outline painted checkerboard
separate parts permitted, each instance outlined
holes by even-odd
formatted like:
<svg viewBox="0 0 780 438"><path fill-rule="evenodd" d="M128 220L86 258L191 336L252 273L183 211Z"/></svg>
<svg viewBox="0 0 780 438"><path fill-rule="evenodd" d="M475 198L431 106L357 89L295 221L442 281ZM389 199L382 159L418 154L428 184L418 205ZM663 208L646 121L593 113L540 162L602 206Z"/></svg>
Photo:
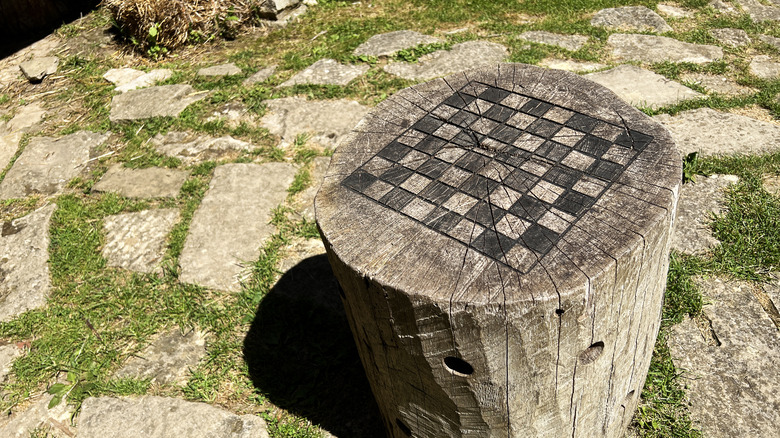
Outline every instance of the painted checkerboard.
<svg viewBox="0 0 780 438"><path fill-rule="evenodd" d="M497 261L525 273L543 258L578 220L620 176L653 139L651 135L631 129L518 92L512 92L483 83L469 81L341 181L342 185L443 235L448 236Z"/></svg>

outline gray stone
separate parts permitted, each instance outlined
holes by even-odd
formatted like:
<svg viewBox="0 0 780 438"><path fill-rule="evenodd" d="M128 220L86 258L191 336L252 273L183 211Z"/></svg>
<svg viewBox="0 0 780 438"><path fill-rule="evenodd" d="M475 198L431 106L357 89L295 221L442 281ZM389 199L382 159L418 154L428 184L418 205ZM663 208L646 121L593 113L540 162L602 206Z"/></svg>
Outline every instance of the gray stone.
<svg viewBox="0 0 780 438"><path fill-rule="evenodd" d="M721 112L708 108L701 108L694 110L684 111L675 116L663 114L653 118L662 123L671 133L677 147L683 155L696 151L705 156L715 155L750 154L768 153L780 147L780 126L739 115Z"/></svg>
<svg viewBox="0 0 780 438"><path fill-rule="evenodd" d="M345 86L350 82L359 76L367 72L370 67L367 65L345 65L331 59L320 59L279 86L283 87L303 84L328 85L338 85Z"/></svg>
<svg viewBox="0 0 780 438"><path fill-rule="evenodd" d="M780 177L776 176L765 176L762 181L764 188L767 192L776 196L780 196ZM780 302L776 303L776 304L780 310Z"/></svg>
<svg viewBox="0 0 780 438"><path fill-rule="evenodd" d="M442 43L441 39L431 36L408 30L403 30L375 35L371 37L366 41L358 46L352 53L357 56L363 55L379 57L386 56L391 56L399 51L420 45L427 44Z"/></svg>
<svg viewBox="0 0 780 438"><path fill-rule="evenodd" d="M51 217L56 208L55 204L49 204L23 217L10 222L3 223L0 238L0 321L7 321L26 311L42 307L46 304L51 288L48 263L49 227Z"/></svg>
<svg viewBox="0 0 780 438"><path fill-rule="evenodd" d="M92 191L99 192L113 192L125 197L145 198L164 197L176 197L179 193L181 187L188 176L188 172L179 170L163 168L154 168L134 169L124 168L120 163L111 167L105 175L92 187Z"/></svg>
<svg viewBox="0 0 780 438"><path fill-rule="evenodd" d="M310 171L311 181L310 186L296 196L296 211L304 218L309 221L315 221L314 199L322 183L325 173L330 163L330 157L317 157L312 162Z"/></svg>
<svg viewBox="0 0 780 438"><path fill-rule="evenodd" d="M149 379L151 383L160 385L173 384L179 385L186 384L187 377L206 354L205 341L205 334L196 329L189 330L185 333L178 327L174 327L158 335L155 340L142 351L134 355L114 374L114 378Z"/></svg>
<svg viewBox="0 0 780 438"><path fill-rule="evenodd" d="M772 61L770 57L765 55L754 56L749 65L749 70L750 74L762 79L772 80L780 78L780 62Z"/></svg>
<svg viewBox="0 0 780 438"><path fill-rule="evenodd" d="M173 131L164 135L158 134L152 139L152 143L156 150L165 155L178 158L186 165L212 160L230 159L237 157L240 152L255 149L251 143L235 139L229 135L217 138L209 137L196 133Z"/></svg>
<svg viewBox="0 0 780 438"><path fill-rule="evenodd" d="M157 83L169 79L173 73L170 69L156 69L146 73L142 71L129 68L122 68L118 69L109 69L102 77L117 86L114 90L123 93L132 90L149 87Z"/></svg>
<svg viewBox="0 0 780 438"><path fill-rule="evenodd" d="M684 100L699 98L701 94L653 72L631 65L621 65L610 70L589 74L585 77L615 92L619 97L637 107L657 108L678 103Z"/></svg>
<svg viewBox="0 0 780 438"><path fill-rule="evenodd" d="M367 113L370 108L353 101L345 99L333 100L310 101L300 97L290 97L266 101L268 113L260 120L260 125L281 138L282 142L281 146L286 147L292 144L298 135L304 134L312 136L307 141L329 148L335 148L341 138L348 134Z"/></svg>
<svg viewBox="0 0 780 438"><path fill-rule="evenodd" d="M678 202L678 207L676 221L672 243L672 249L684 253L697 255L705 253L718 244L718 240L713 237L709 226L712 220L712 214L719 214L723 213L724 189L730 185L737 182L738 178L733 175L713 175L709 177L698 175L695 182L689 182L682 185Z"/></svg>
<svg viewBox="0 0 780 438"><path fill-rule="evenodd" d="M555 46L560 47L567 50L574 51L580 50L588 40L588 36L576 35L563 35L542 31L528 31L518 35L518 38L531 42Z"/></svg>
<svg viewBox="0 0 780 438"><path fill-rule="evenodd" d="M543 67L574 72L589 72L602 69L608 66L605 64L567 60L548 58L541 61L539 65Z"/></svg>
<svg viewBox="0 0 780 438"><path fill-rule="evenodd" d="M709 63L723 58L723 52L720 47L709 45L702 45L683 42L671 38L651 35L631 34L613 34L608 37L608 44L614 57L620 60L636 61L648 63L655 63L667 61L672 62L687 62L699 64Z"/></svg>
<svg viewBox="0 0 780 438"><path fill-rule="evenodd" d="M263 82L272 76L276 70L277 66L275 64L270 66L266 67L259 70L255 73L244 80L242 84L245 86L251 86L255 84Z"/></svg>
<svg viewBox="0 0 780 438"><path fill-rule="evenodd" d="M739 47L748 45L752 43L751 39L744 30L731 28L722 28L720 29L712 29L709 31L711 36L717 40L722 44L733 47Z"/></svg>
<svg viewBox="0 0 780 438"><path fill-rule="evenodd" d="M56 34L52 33L47 36L39 40L7 57L0 59L0 90L13 83L19 81L22 76L19 65L23 61L31 58L48 56L58 50L61 50L62 41Z"/></svg>
<svg viewBox="0 0 780 438"><path fill-rule="evenodd" d="M138 90L131 90L113 97L109 117L110 121L134 120L167 116L176 117L189 105L204 98L208 92L197 92L189 85L177 84L171 85L156 86Z"/></svg>
<svg viewBox="0 0 780 438"><path fill-rule="evenodd" d="M90 149L100 145L108 138L108 134L101 134L84 131L80 131L58 139L46 137L37 137L33 138L8 172L0 185L0 200L23 197L34 194L50 195L60 193L70 179L76 176L86 165L90 157Z"/></svg>
<svg viewBox="0 0 780 438"><path fill-rule="evenodd" d="M193 217L180 259L181 270L180 281L226 291L239 291L246 274L246 268L256 260L263 242L275 231L275 227L269 223L273 209L283 202L287 194L287 188L293 180L296 170L290 163L267 163L262 165L252 164L227 164L217 167L207 193Z"/></svg>
<svg viewBox="0 0 780 438"><path fill-rule="evenodd" d="M451 50L441 50L422 56L417 63L397 62L392 62L385 66L384 70L389 73L409 80L427 80L487 65L495 64L503 61L508 55L507 49L502 45L495 43L483 41L470 41L453 45Z"/></svg>
<svg viewBox="0 0 780 438"><path fill-rule="evenodd" d="M758 37L762 42L771 46L777 50L780 51L780 38L775 37L768 35L759 35Z"/></svg>
<svg viewBox="0 0 780 438"><path fill-rule="evenodd" d="M12 343L0 346L0 384L4 381L10 371L14 361L19 357L23 355L23 350L16 345Z"/></svg>
<svg viewBox="0 0 780 438"><path fill-rule="evenodd" d="M70 426L70 418L73 413L73 407L69 407L64 401L49 410L48 405L54 396L46 393L23 411L14 413L4 424L0 425L0 436L4 438L31 438L35 432L43 432L47 438L73 438L77 432Z"/></svg>
<svg viewBox="0 0 780 438"><path fill-rule="evenodd" d="M16 153L23 134L20 131L8 132L0 126L0 169L5 169L10 162L10 161Z"/></svg>
<svg viewBox="0 0 780 438"><path fill-rule="evenodd" d="M676 368L683 371L691 416L705 436L714 438L739 437L780 437L780 379L780 336L772 321L759 304L751 290L755 286L749 283L729 281L714 278L700 282L700 289L705 296L704 321L701 325L690 319L672 327L668 341L669 348Z"/></svg>
<svg viewBox="0 0 780 438"><path fill-rule="evenodd" d="M668 32L673 30L662 17L648 8L643 6L626 6L624 7L602 9L595 14L591 20L590 25L597 27L603 27L612 30L647 31L661 33Z"/></svg>
<svg viewBox="0 0 780 438"><path fill-rule="evenodd" d="M735 3L739 4L743 10L748 12L752 20L757 22L768 21L780 21L780 8L772 6L767 6L762 4L756 0L736 0Z"/></svg>
<svg viewBox="0 0 780 438"><path fill-rule="evenodd" d="M197 76L212 77L219 77L237 75L242 73L241 69L233 63L228 63L224 64L198 69Z"/></svg>
<svg viewBox="0 0 780 438"><path fill-rule="evenodd" d="M339 298L338 283L333 275L331 267L325 254L325 249L321 239L306 239L296 238L283 248L283 257L278 267L283 275L274 285L272 289L275 297L283 297L291 301L305 302L318 310L337 315L341 318L346 318L344 306ZM367 436L362 434L356 434L353 436Z"/></svg>
<svg viewBox="0 0 780 438"><path fill-rule="evenodd" d="M675 6L663 4L658 4L657 7L658 12L672 18L688 18L693 16L694 14L692 11L681 8Z"/></svg>
<svg viewBox="0 0 780 438"><path fill-rule="evenodd" d="M227 127L235 128L244 123L249 126L255 126L256 115L248 110L244 104L239 101L231 101L224 104L211 114L206 120L209 121L222 121Z"/></svg>
<svg viewBox="0 0 780 438"><path fill-rule="evenodd" d="M104 230L106 234L106 241L102 251L102 256L106 258L108 266L121 268L137 272L150 273L158 271L166 250L166 238L175 224L179 221L179 211L175 209L158 209L108 216L104 218Z"/></svg>
<svg viewBox="0 0 780 438"><path fill-rule="evenodd" d="M757 90L744 86L738 84L732 80L722 76L700 73L686 73L681 76L682 81L692 83L700 86L706 89L708 93L715 93L727 96L736 96L752 94L758 91Z"/></svg>
<svg viewBox="0 0 780 438"><path fill-rule="evenodd" d="M30 104L19 107L13 118L7 122L6 127L7 131L12 132L30 132L32 128L41 122L45 116L46 112L39 104L35 103Z"/></svg>
<svg viewBox="0 0 780 438"><path fill-rule="evenodd" d="M179 399L154 396L146 396L139 398L89 397L83 403L78 421L79 431L78 438L136 438L142 436L146 438L168 438L172 437L205 438L227 437L236 438L268 438L265 421L258 416L252 415L239 416L219 408L203 403L190 402Z"/></svg>
<svg viewBox="0 0 780 438"><path fill-rule="evenodd" d="M721 0L713 0L708 3L708 5L717 11L724 13L731 14L736 14L737 12L736 8L732 5Z"/></svg>
<svg viewBox="0 0 780 438"><path fill-rule="evenodd" d="M272 18L276 19L280 13L287 9L293 8L299 5L300 0L266 0L258 3L258 14L267 18Z"/></svg>
<svg viewBox="0 0 780 438"><path fill-rule="evenodd" d="M52 56L47 57L37 57L21 63L19 67L26 78L31 82L41 82L46 76L56 73L59 62L59 58Z"/></svg>

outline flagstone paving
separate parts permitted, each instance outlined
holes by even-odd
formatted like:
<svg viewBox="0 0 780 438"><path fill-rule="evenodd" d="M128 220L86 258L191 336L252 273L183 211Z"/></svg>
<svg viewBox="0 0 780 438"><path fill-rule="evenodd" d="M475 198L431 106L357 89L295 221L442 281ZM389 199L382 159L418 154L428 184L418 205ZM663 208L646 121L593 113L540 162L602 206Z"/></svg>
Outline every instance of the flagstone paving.
<svg viewBox="0 0 780 438"><path fill-rule="evenodd" d="M722 76L702 73L686 73L680 76L681 81L698 85L706 89L707 93L714 93L727 96L736 96L753 94L758 90L741 85L730 79Z"/></svg>
<svg viewBox="0 0 780 438"><path fill-rule="evenodd" d="M241 69L233 63L228 63L209 67L201 68L197 73L198 76L209 77L219 77L237 75L242 73Z"/></svg>
<svg viewBox="0 0 780 438"><path fill-rule="evenodd" d="M119 164L115 164L106 173L91 189L95 192L113 192L125 197L136 198L174 197L178 195L180 190L188 175L188 172L174 169L158 168L128 169Z"/></svg>
<svg viewBox="0 0 780 438"><path fill-rule="evenodd" d="M769 45L773 47L777 50L780 51L780 38L771 36L772 35L760 35L758 38L764 43Z"/></svg>
<svg viewBox="0 0 780 438"><path fill-rule="evenodd" d="M111 121L135 120L167 116L177 116L191 104L206 97L207 92L196 92L191 86L183 84L157 86L136 90L131 90L116 96L112 99L109 117Z"/></svg>
<svg viewBox="0 0 780 438"><path fill-rule="evenodd" d="M277 68L276 64L266 67L259 70L250 76L242 82L243 85L248 87L258 83L261 83L265 81L273 75Z"/></svg>
<svg viewBox="0 0 780 438"><path fill-rule="evenodd" d="M635 34L613 34L608 37L607 43L615 59L625 61L637 61L645 63L672 62L688 62L698 64L704 64L723 59L723 50L717 46L688 43L662 36Z"/></svg>
<svg viewBox="0 0 780 438"><path fill-rule="evenodd" d="M518 35L518 38L528 41L537 43L550 45L559 47L567 50L574 51L581 49L588 40L588 37L581 35L562 35L544 31L528 31Z"/></svg>
<svg viewBox="0 0 780 438"><path fill-rule="evenodd" d="M672 249L684 253L697 255L705 253L720 243L712 234L710 227L714 214L721 214L724 210L723 206L725 197L724 189L738 181L737 177L733 175L712 175L708 177L697 175L695 181L682 185L679 197L676 221L672 242Z"/></svg>
<svg viewBox="0 0 780 438"><path fill-rule="evenodd" d="M104 229L106 236L106 241L101 253L107 260L108 266L121 268L137 272L151 273L159 270L166 248L166 238L173 227L180 219L179 211L175 209L158 209L108 216L104 218Z"/></svg>
<svg viewBox="0 0 780 438"><path fill-rule="evenodd" d="M761 79L771 80L780 78L780 62L776 62L766 55L754 56L749 65L749 70L751 74Z"/></svg>
<svg viewBox="0 0 780 438"><path fill-rule="evenodd" d="M439 38L407 30L401 30L372 36L353 51L354 55L359 56L363 55L368 56L382 57L391 56L400 51L418 46L444 42Z"/></svg>
<svg viewBox="0 0 780 438"><path fill-rule="evenodd" d="M451 50L440 50L421 57L417 63L399 62L392 62L383 67L386 72L406 79L417 80L426 80L447 75L456 72L502 62L508 55L508 50L500 44L483 41L470 41L453 45Z"/></svg>
<svg viewBox="0 0 780 438"><path fill-rule="evenodd" d="M714 29L710 30L710 35L724 45L734 47L740 47L748 45L752 43L752 41L746 32L740 29L726 28L722 28L720 29Z"/></svg>
<svg viewBox="0 0 780 438"><path fill-rule="evenodd" d="M645 31L660 33L669 32L673 30L662 17L648 8L643 6L625 6L627 7L609 8L598 11L593 17L590 22L593 27L602 27L612 30Z"/></svg>
<svg viewBox="0 0 780 438"><path fill-rule="evenodd" d="M622 99L638 107L657 108L676 104L682 101L702 97L702 94L650 71L633 65L621 65L612 69L586 75L587 78L606 87L614 92Z"/></svg>
<svg viewBox="0 0 780 438"><path fill-rule="evenodd" d="M120 68L118 69L109 69L103 76L103 78L116 85L115 91L124 92L140 88L144 88L152 86L159 82L165 81L171 77L173 73L170 69L154 69L147 73L140 70L129 68Z"/></svg>
<svg viewBox="0 0 780 438"><path fill-rule="evenodd" d="M162 154L180 159L185 164L191 164L209 160L218 160L234 158L242 151L249 151L255 148L250 143L227 136L215 138L187 132L173 131L164 135L160 133L152 139L151 143L156 150Z"/></svg>
<svg viewBox="0 0 780 438"><path fill-rule="evenodd" d="M26 438L35 437L34 433L42 431L48 433L51 438L73 438L77 433L70 423L70 419L73 414L73 407L63 402L50 409L48 405L54 396L47 394L35 400L26 410L19 412L0 423L0 435L4 438Z"/></svg>
<svg viewBox="0 0 780 438"><path fill-rule="evenodd" d="M0 384L4 381L11 370L11 368L15 359L23 355L23 350L13 343L11 343L0 346Z"/></svg>
<svg viewBox="0 0 780 438"><path fill-rule="evenodd" d="M368 71L369 65L351 65L341 64L332 59L321 59L302 71L296 74L291 78L280 85L281 87L310 84L317 85L346 85Z"/></svg>
<svg viewBox="0 0 780 438"><path fill-rule="evenodd" d="M587 62L581 62L570 60L555 59L549 58L541 61L539 65L544 67L582 73L589 72L606 68L606 64Z"/></svg>
<svg viewBox="0 0 780 438"><path fill-rule="evenodd" d="M149 379L151 383L160 385L173 384L180 385L186 383L192 370L203 358L206 354L206 341L205 334L196 329L184 330L177 326L159 334L146 348L135 354L114 374L113 378Z"/></svg>

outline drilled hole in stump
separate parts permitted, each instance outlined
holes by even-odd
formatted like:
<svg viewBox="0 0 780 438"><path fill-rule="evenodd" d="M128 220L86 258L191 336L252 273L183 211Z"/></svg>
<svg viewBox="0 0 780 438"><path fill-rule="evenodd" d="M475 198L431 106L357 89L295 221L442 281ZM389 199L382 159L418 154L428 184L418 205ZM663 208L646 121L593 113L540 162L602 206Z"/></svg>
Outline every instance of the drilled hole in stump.
<svg viewBox="0 0 780 438"><path fill-rule="evenodd" d="M556 315L560 316L564 314L565 311L564 310L559 308L555 310Z"/></svg>
<svg viewBox="0 0 780 438"><path fill-rule="evenodd" d="M598 341L583 351L579 356L579 360L582 365L588 364L596 360L602 353L604 348L604 344L602 341Z"/></svg>
<svg viewBox="0 0 780 438"><path fill-rule="evenodd" d="M407 436L412 436L411 429L403 423L400 419L396 419L396 424L397 426L401 431L403 433Z"/></svg>
<svg viewBox="0 0 780 438"><path fill-rule="evenodd" d="M467 362L462 359L455 357L447 357L444 359L444 363L448 370L454 374L458 375L465 376L471 375L474 371L473 367Z"/></svg>

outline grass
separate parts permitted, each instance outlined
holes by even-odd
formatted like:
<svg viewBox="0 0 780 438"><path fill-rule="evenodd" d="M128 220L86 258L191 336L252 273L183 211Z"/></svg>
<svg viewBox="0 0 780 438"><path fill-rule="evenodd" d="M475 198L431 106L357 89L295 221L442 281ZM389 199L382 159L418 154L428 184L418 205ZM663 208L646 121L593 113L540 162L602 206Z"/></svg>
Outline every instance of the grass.
<svg viewBox="0 0 780 438"><path fill-rule="evenodd" d="M282 296L285 282L300 281L328 264L321 256L305 260L287 277L278 270L292 243L319 238L316 224L296 216L290 206L296 195L312 185L312 160L331 153L309 145L307 135L300 135L289 149L280 149L269 132L250 121L233 124L210 117L228 104L242 104L251 116L263 116L267 100L299 95L310 99L350 99L372 106L415 82L392 77L381 68L391 61L415 62L427 54L467 40L484 39L507 46L510 61L536 63L548 57L596 62L610 61L605 47L610 31L589 26L591 13L606 7L640 4L654 9L658 1L552 0L380 0L359 3L322 0L297 22L258 37L188 48L159 60L133 58L117 59L81 53L66 56L60 64L61 84L0 92L0 110L11 109L31 95L55 91L42 101L68 115L50 123L39 133L25 134L11 165L34 135L63 135L83 129L114 134L111 142L118 152L96 163L69 186L71 192L52 199L58 206L51 225L50 265L53 290L48 306L0 324L0 339L30 343L29 352L13 364L13 379L3 384L3 409L12 410L30 396L48 391L76 406L91 395L161 394L211 403L239 412L263 415L273 437L317 437L325 428L346 436L374 436L377 414L346 323L310 303L285 300ZM763 281L780 267L780 200L762 189L762 177L780 175L780 153L760 156L701 158L687 162L686 174L735 173L742 180L726 193L727 211L713 219L712 231L722 244L701 257L672 253L661 327L641 403L632 426L641 437L700 437L700 433L688 414L684 390L665 341L670 328L687 317L701 315L704 300L693 279L702 275L729 276L749 281ZM301 166L288 190L289 197L273 214L277 232L264 243L245 287L236 295L179 283L178 263L192 218L206 192L216 166L226 162L260 162L289 161ZM695 11L695 17L669 21L679 30L669 35L688 42L716 44L707 29L729 27L745 30L755 42L745 50L725 49L725 60L706 65L662 63L644 67L678 82L687 73L719 74L758 91L741 97L712 96L646 112L651 115L707 107L724 110L758 106L780 119L780 81L759 80L749 74L747 54L773 54L773 49L757 40L759 34L780 36L777 26L751 22L746 15L717 15L704 0L682 0L675 3ZM137 122L111 122L108 117L114 90L101 76L109 69L127 64L143 69L171 68L175 74L165 84L186 83L210 95L175 117L160 117ZM162 269L158 274L136 274L109 267L100 253L105 241L103 219L109 215L155 208L178 208L182 218L169 234ZM154 385L146 381L110 377L127 358L141 350L154 335L174 325L197 328L208 333L208 356L194 370L186 386ZM109 194L91 194L90 187L115 162L131 168L166 167L190 172L177 198L139 201ZM255 149L223 160L187 165L154 149L154 137L174 131L185 131L211 136L227 135L253 143ZM438 36L443 43L415 47L397 54L392 60L353 56L352 51L372 35L406 28ZM366 74L346 86L277 86L323 57L370 67ZM576 52L519 40L515 35L532 30L587 35L589 43ZM0 202L2 220L12 220L43 204L40 197ZM243 70L239 75L214 80L196 76L200 67L233 61ZM91 23L89 17L59 30L60 38L73 38L108 21L100 11ZM242 81L258 69L276 64L277 72L263 83L244 88ZM307 291L320 286L302 282ZM0 182L10 168L10 163L0 174Z"/></svg>

